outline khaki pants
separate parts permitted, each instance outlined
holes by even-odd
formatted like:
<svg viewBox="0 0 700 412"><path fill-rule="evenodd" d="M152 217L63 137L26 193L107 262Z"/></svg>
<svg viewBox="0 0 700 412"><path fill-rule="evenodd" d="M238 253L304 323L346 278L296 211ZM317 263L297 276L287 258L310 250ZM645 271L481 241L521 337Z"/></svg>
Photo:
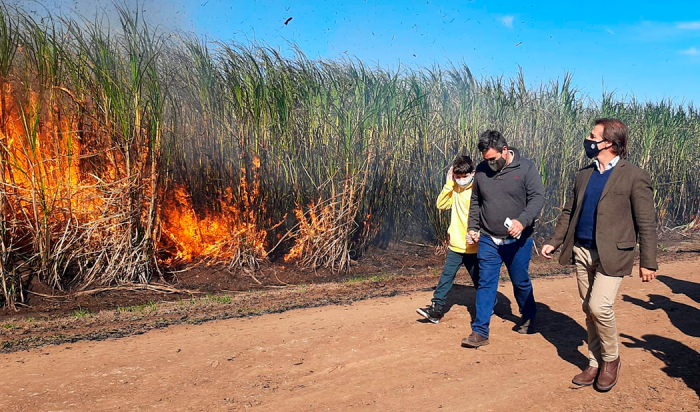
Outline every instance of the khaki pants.
<svg viewBox="0 0 700 412"><path fill-rule="evenodd" d="M598 253L596 249L586 249L574 245L573 252L576 267L578 288L582 303L582 308L586 316L586 324L588 333L589 365L593 367L600 367L602 361L611 362L618 358L618 337L613 306L619 287L622 281L622 277L607 276L602 272Z"/></svg>

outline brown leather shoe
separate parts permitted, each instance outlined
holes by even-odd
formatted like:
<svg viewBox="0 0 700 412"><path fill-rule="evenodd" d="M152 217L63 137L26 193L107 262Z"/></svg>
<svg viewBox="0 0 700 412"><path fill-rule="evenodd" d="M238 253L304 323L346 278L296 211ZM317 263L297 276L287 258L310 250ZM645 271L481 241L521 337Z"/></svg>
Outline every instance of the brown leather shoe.
<svg viewBox="0 0 700 412"><path fill-rule="evenodd" d="M621 367L620 356L616 360L611 362L604 362L596 380L596 388L601 391L606 392L612 389L616 384L618 380L619 375L619 371Z"/></svg>
<svg viewBox="0 0 700 412"><path fill-rule="evenodd" d="M475 332L472 332L469 337L462 340L461 345L465 347L475 348L489 344L489 339Z"/></svg>
<svg viewBox="0 0 700 412"><path fill-rule="evenodd" d="M572 383L581 386L589 386L593 384L598 376L599 368L590 366L589 366L584 370L578 374L572 379Z"/></svg>

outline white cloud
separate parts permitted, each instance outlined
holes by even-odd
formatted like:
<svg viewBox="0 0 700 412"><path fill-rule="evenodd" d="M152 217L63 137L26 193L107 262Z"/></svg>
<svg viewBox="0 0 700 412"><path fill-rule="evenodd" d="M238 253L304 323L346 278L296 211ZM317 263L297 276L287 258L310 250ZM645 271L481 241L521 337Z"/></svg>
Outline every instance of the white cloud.
<svg viewBox="0 0 700 412"><path fill-rule="evenodd" d="M609 28L607 28L606 31L607 34L614 35L616 34L616 32Z"/></svg>
<svg viewBox="0 0 700 412"><path fill-rule="evenodd" d="M700 20L696 21L684 22L680 22L675 25L678 29L689 30L700 30Z"/></svg>
<svg viewBox="0 0 700 412"><path fill-rule="evenodd" d="M683 54L691 56L700 56L700 49L699 49L694 46L688 49L684 50L681 50L680 53Z"/></svg>
<svg viewBox="0 0 700 412"><path fill-rule="evenodd" d="M513 27L514 16L508 15L506 16L504 16L501 21L502 21L503 25L510 29L513 29L514 25Z"/></svg>

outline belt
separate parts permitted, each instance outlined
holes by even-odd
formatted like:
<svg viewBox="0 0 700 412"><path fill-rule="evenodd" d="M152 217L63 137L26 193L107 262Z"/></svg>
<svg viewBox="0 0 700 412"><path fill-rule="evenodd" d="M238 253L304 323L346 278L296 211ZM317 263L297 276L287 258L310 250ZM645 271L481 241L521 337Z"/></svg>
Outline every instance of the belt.
<svg viewBox="0 0 700 412"><path fill-rule="evenodd" d="M492 240L497 246L511 244L516 242L520 239L512 238L501 239L490 236L489 236Z"/></svg>

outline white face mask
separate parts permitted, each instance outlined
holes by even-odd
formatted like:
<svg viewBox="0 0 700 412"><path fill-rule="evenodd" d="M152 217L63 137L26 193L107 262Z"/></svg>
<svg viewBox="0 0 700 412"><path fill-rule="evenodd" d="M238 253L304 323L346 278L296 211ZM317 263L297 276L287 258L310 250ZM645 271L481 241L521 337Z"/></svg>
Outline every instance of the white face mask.
<svg viewBox="0 0 700 412"><path fill-rule="evenodd" d="M455 180L457 184L461 187L463 187L467 186L473 182L474 176L475 175L471 175L465 178L457 179Z"/></svg>

